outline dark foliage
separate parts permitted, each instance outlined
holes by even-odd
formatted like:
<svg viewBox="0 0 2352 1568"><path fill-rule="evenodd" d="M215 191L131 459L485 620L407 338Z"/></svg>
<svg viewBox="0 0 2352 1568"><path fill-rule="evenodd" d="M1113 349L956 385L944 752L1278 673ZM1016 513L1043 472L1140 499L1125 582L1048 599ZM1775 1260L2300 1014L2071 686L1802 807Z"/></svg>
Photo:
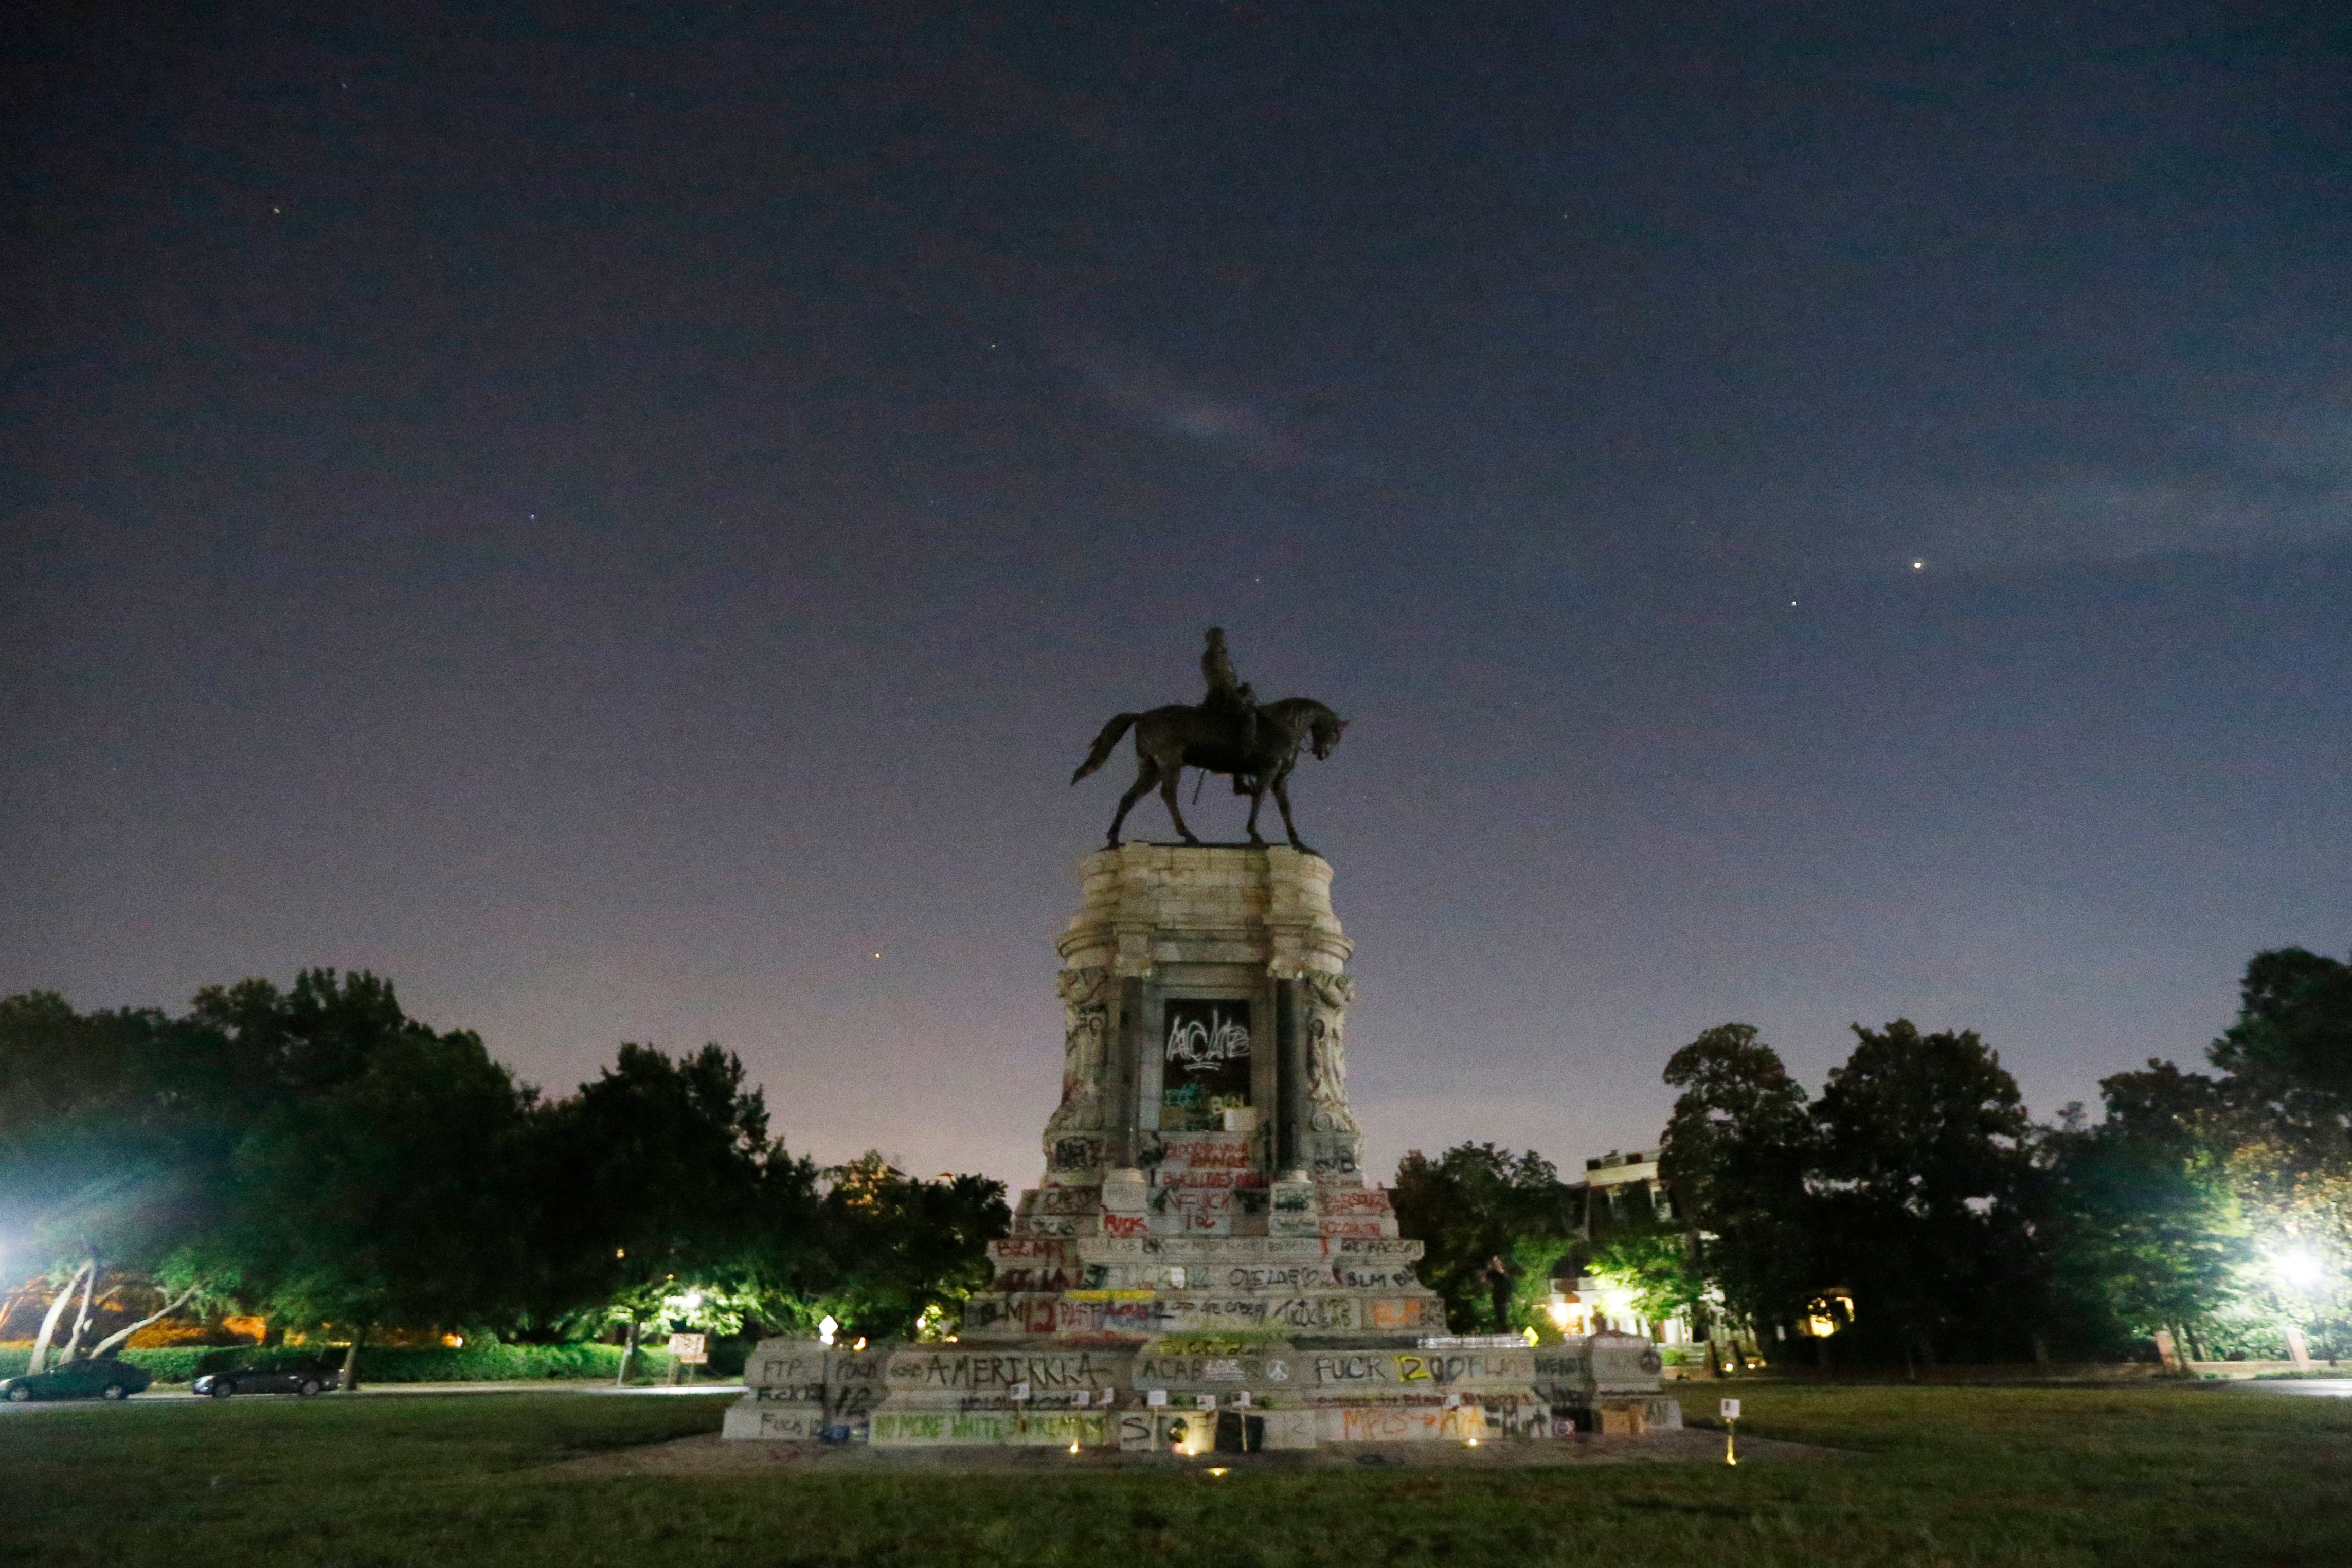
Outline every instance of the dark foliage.
<svg viewBox="0 0 2352 1568"><path fill-rule="evenodd" d="M1516 1155L1491 1144L1465 1143L1431 1160L1419 1151L1410 1152L1400 1164L1391 1198L1403 1235L1424 1242L1420 1278L1444 1300L1450 1323L1459 1332L1507 1332L1513 1326L1510 1305L1529 1240L1565 1244L1571 1232L1565 1190L1553 1166L1531 1151Z"/></svg>
<svg viewBox="0 0 2352 1568"><path fill-rule="evenodd" d="M1793 1321L1829 1279L1819 1257L1807 1176L1817 1162L1818 1140L1805 1094L1752 1027L1735 1022L1708 1030L1669 1060L1664 1082L1680 1091L1662 1144L1659 1170L1692 1234L1699 1272L1715 1284L1734 1317L1772 1324Z"/></svg>
<svg viewBox="0 0 2352 1568"><path fill-rule="evenodd" d="M546 1103L496 1062L469 1031L439 1032L405 1016L388 980L318 969L283 990L261 979L204 990L184 1018L147 1010L81 1014L44 992L0 998L0 1222L42 1260L152 1271L165 1267L289 1325L488 1328L507 1338L559 1339L603 1330L618 1314L648 1322L689 1290L727 1302L723 1326L793 1328L840 1301L861 1333L908 1333L929 1309L951 1308L986 1277L985 1245L1010 1227L1002 1185L975 1176L920 1183L883 1169L821 1189L815 1166L770 1137L765 1102L736 1057L715 1045L677 1058L633 1043L577 1094Z"/></svg>
<svg viewBox="0 0 2352 1568"><path fill-rule="evenodd" d="M2034 1331L2042 1295L2028 1216L2034 1178L2026 1144L2031 1124L2014 1080L1973 1031L1924 1033L1899 1019L1877 1032L1855 1026L1857 1047L1844 1066L1833 1071L1813 1110L1819 1150L1813 1185L1823 1251L1866 1309L1855 1324L1864 1340L1893 1332L1904 1354L1933 1355L1936 1337L1945 1332L2007 1325L2015 1339Z"/></svg>
<svg viewBox="0 0 2352 1568"><path fill-rule="evenodd" d="M771 1142L762 1092L748 1084L740 1060L714 1044L676 1060L651 1047L624 1043L614 1064L572 1097L543 1107L535 1120L526 1203L537 1219L533 1309L539 1323L557 1326L616 1301L645 1317L682 1281L752 1296L787 1297L815 1284L815 1173L812 1163Z"/></svg>
<svg viewBox="0 0 2352 1568"><path fill-rule="evenodd" d="M842 1303L844 1327L850 1335L875 1338L912 1336L932 1309L947 1313L991 1278L986 1244L1009 1233L1011 1216L1003 1182L970 1174L933 1182L912 1180L873 1152L826 1174L832 1179L820 1210L833 1299Z"/></svg>

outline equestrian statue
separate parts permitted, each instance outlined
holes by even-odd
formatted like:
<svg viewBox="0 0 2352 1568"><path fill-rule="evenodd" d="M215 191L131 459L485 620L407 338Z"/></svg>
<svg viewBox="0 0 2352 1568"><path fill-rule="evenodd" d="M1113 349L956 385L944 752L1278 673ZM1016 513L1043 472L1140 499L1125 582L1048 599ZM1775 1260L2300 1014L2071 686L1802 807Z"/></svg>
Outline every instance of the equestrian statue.
<svg viewBox="0 0 2352 1568"><path fill-rule="evenodd" d="M1257 825L1264 797L1270 789L1277 803L1291 846L1302 852L1314 852L1298 838L1286 785L1303 745L1319 760L1328 758L1348 725L1328 707L1309 698L1289 698L1260 706L1249 685L1237 679L1221 629L1212 628L1201 660L1208 693L1199 706L1171 705L1139 713L1120 713L1106 724L1071 780L1075 784L1099 769L1131 727L1139 760L1138 777L1121 799L1109 829L1108 847L1118 848L1120 829L1133 805L1156 783L1181 840L1191 846L1201 842L1185 823L1178 803L1178 784L1184 767L1230 776L1234 792L1252 798L1247 830L1252 846L1264 846Z"/></svg>

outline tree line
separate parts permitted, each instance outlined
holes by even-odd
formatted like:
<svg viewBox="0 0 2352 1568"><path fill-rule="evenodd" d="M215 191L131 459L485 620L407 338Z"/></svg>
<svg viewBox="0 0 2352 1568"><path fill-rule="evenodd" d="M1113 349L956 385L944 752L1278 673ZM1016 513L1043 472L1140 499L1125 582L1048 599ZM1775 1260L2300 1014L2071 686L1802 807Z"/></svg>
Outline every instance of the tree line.
<svg viewBox="0 0 2352 1568"><path fill-rule="evenodd" d="M1809 1355L1880 1362L2125 1359L2147 1354L2160 1331L2191 1358L2283 1357L2292 1328L2317 1356L2352 1356L2352 966L2298 948L2258 954L2244 971L2238 1016L2206 1052L2208 1072L2161 1061L2103 1080L2100 1114L2068 1105L2053 1122L2034 1122L1998 1055L1973 1030L1923 1032L1908 1020L1855 1030L1853 1052L1810 1096L1752 1026L1726 1023L1673 1053L1664 1077L1679 1092L1660 1145L1664 1212L1582 1207L1547 1161L1477 1144L1402 1162L1394 1194L1406 1230L1428 1242L1423 1278L1444 1295L1457 1327L1542 1328L1541 1305L1555 1276L1599 1275L1620 1283L1653 1318L1683 1312L1779 1347L1810 1339Z"/></svg>
<svg viewBox="0 0 2352 1568"><path fill-rule="evenodd" d="M144 1008L79 1012L53 992L0 998L0 1269L47 1298L36 1332L36 1361L98 1354L165 1315L251 1313L357 1348L371 1330L467 1329L531 1343L684 1325L720 1333L804 1330L831 1314L852 1337L931 1332L989 1275L984 1245L1010 1224L1003 1184L973 1175L916 1181L875 1155L827 1170L772 1137L764 1098L734 1055L714 1045L678 1057L633 1043L572 1095L548 1099L493 1059L471 1030L436 1030L405 1014L387 979L315 968L283 988L260 978L202 990L183 1015Z"/></svg>
<svg viewBox="0 0 2352 1568"><path fill-rule="evenodd" d="M677 1057L633 1043L570 1096L545 1098L494 1060L470 1030L436 1030L405 1015L388 980L324 970L203 990L183 1015L148 1009L79 1012L49 992L0 998L0 1271L37 1284L37 1356L93 1354L162 1316L247 1312L356 1347L369 1332L446 1327L546 1343L684 1323L717 1333L802 1332L831 1314L852 1337L940 1334L989 1273L984 1245L1009 1226L1003 1185L975 1175L915 1181L874 1155L824 1171L772 1136L763 1095L718 1045ZM1673 1053L1664 1077L1678 1092L1658 1156L1666 1203L1599 1207L1538 1155L1475 1143L1402 1162L1391 1191L1457 1329L1539 1330L1554 1283L1599 1274L1629 1293L1643 1314L1864 1361L2105 1359L2140 1355L2160 1330L2193 1357L2277 1356L2292 1326L2318 1355L2352 1355L2352 965L2289 948L2258 955L2246 968L2238 1015L2194 1071L2160 1060L2102 1082L2103 1108L2036 1123L1999 1057L1975 1032L1856 1028L1851 1055L1810 1095L1751 1026L1723 1024Z"/></svg>

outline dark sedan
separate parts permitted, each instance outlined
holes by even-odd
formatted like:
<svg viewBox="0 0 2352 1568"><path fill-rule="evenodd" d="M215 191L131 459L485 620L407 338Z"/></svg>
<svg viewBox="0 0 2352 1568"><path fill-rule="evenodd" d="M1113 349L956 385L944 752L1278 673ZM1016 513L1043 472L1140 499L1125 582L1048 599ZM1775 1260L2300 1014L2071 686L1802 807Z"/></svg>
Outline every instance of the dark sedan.
<svg viewBox="0 0 2352 1568"><path fill-rule="evenodd" d="M44 1373L21 1375L0 1381L0 1394L12 1403L93 1397L117 1401L148 1388L152 1377L145 1368L110 1356L75 1360Z"/></svg>
<svg viewBox="0 0 2352 1568"><path fill-rule="evenodd" d="M238 1394L289 1394L306 1397L340 1386L340 1372L325 1365L296 1365L260 1369L231 1369L198 1376L192 1385L193 1394L223 1399Z"/></svg>

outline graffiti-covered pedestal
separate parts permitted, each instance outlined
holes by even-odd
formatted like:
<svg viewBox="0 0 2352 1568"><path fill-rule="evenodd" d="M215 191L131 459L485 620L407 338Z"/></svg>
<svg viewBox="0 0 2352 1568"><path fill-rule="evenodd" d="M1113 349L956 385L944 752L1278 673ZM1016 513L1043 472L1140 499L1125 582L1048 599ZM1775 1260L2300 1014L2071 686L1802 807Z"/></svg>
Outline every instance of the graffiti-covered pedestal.
<svg viewBox="0 0 2352 1568"><path fill-rule="evenodd" d="M1330 907L1331 866L1294 849L1136 845L1086 857L1081 907L1058 942L1066 1042L1061 1101L1045 1128L1045 1180L1021 1197L1011 1237L994 1245L995 1280L966 1307L962 1339L1118 1345L1188 1333L1414 1340L1444 1331L1440 1300L1413 1278L1421 1244L1401 1239L1385 1192L1366 1186L1359 1166L1360 1134L1348 1103L1344 1053L1350 946Z"/></svg>
<svg viewBox="0 0 2352 1568"><path fill-rule="evenodd" d="M1448 1340L1441 1299L1415 1278L1423 1244L1402 1239L1386 1192L1365 1184L1345 1080L1350 945L1331 910L1329 863L1287 847L1132 845L1085 857L1082 905L1057 943L1066 1032L1061 1100L1045 1127L1043 1182L1021 1196L1009 1238L992 1244L992 1281L969 1301L956 1343L841 1351L804 1342L765 1342L746 1369L751 1393L727 1417L729 1437L867 1440L878 1445L956 1443L1289 1448L1337 1441L1549 1435L1565 1428L1592 1388L1591 1343L1538 1353L1520 1342Z"/></svg>

